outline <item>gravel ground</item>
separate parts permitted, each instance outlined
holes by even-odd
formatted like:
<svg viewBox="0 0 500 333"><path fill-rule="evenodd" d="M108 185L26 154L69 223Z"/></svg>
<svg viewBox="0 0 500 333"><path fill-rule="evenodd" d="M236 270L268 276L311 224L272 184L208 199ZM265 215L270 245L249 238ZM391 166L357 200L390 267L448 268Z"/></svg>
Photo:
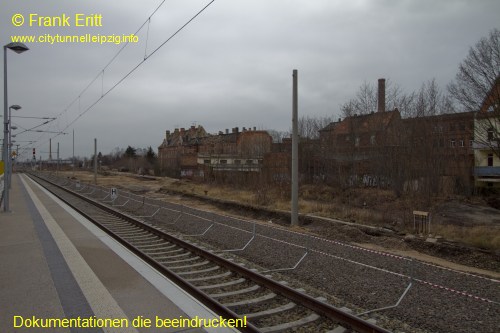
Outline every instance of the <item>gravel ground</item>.
<svg viewBox="0 0 500 333"><path fill-rule="evenodd" d="M139 196L130 196L126 209L135 215L148 216L155 214L153 218L145 218L153 223L189 235L201 235L196 237L199 241L220 249L241 249L252 238L255 225L255 238L244 250L231 253L267 269L281 269L293 267L307 251L307 255L295 270L281 271L281 275L293 281L298 281L336 299L356 307L356 313L389 306L396 303L411 280L412 286L399 306L382 312L381 325L396 332L445 332L468 333L472 332L495 333L500 329L500 281L475 274L467 274L418 261L377 251L369 250L347 243L345 235L339 232L338 237L322 237L304 233L299 229L287 228L268 223L256 223L232 218L169 203L161 203L162 209L146 203L160 204ZM103 199L103 193L95 193L96 198ZM358 232L345 228L348 233Z"/></svg>
<svg viewBox="0 0 500 333"><path fill-rule="evenodd" d="M298 280L321 291L326 295L332 295L365 311L390 306L396 303L413 277L413 285L398 307L384 311L388 323L392 318L407 324L406 331L451 332L463 333L476 332L498 332L500 313L500 281L476 275L467 274L418 261L381 252L368 250L351 244L302 233L271 224L267 225L259 223L255 225L255 238L244 250L233 253L262 267L272 270L293 267L307 251L307 256L294 271L281 271L281 275L293 280ZM182 215L165 209L154 219L158 225L174 229L186 234L201 234L206 232L200 240L223 250L243 248L252 237L254 223L184 207ZM168 224L161 222L176 220L176 224ZM180 207L168 207L180 211ZM394 330L404 332L398 327Z"/></svg>

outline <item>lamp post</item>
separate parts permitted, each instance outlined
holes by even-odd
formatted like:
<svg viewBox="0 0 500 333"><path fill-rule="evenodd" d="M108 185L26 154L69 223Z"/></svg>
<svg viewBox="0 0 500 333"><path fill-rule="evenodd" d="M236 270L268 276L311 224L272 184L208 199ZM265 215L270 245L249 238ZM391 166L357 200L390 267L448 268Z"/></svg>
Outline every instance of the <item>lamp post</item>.
<svg viewBox="0 0 500 333"><path fill-rule="evenodd" d="M8 179L9 181L8 186L10 190L11 186L11 181L13 169L12 162L12 130L16 130L18 128L14 126L12 126L12 122L11 109L17 110L21 110L21 106L17 105L13 105L9 107L9 120L8 118L9 126L9 134L8 155L8 161L5 162L8 163L9 167L7 168L9 171L9 175Z"/></svg>
<svg viewBox="0 0 500 333"><path fill-rule="evenodd" d="M7 95L7 48L19 54L28 50L29 50L27 46L21 43L10 43L3 46L4 56L4 129L3 152L4 158L3 158L5 167L4 176L4 194L3 198L4 204L4 212L9 212L9 189L8 184L10 184L9 179L9 171L8 169L10 164L9 161L10 159L8 146L9 144L8 136L9 130L8 107Z"/></svg>

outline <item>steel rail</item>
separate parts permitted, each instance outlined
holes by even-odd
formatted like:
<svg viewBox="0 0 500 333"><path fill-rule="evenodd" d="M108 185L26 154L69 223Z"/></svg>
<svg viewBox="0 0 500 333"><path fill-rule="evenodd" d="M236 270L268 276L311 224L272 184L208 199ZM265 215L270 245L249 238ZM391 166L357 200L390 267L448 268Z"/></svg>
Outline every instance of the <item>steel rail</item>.
<svg viewBox="0 0 500 333"><path fill-rule="evenodd" d="M70 190L50 182L50 183L71 194L94 205L110 214L123 219L167 241L175 244L199 256L209 260L258 284L264 286L272 291L285 297L313 311L360 333L392 333L387 330L328 304L302 293L253 271L214 254L143 223L130 216ZM77 207L73 207L67 200L54 193L59 198L79 212L122 244L182 287L208 307L227 318L242 319L237 314L213 299L196 287L162 265L135 247L100 224L87 214ZM241 328L241 332L261 332L258 328L248 322L247 328ZM35 175L34 176L48 182L48 181Z"/></svg>

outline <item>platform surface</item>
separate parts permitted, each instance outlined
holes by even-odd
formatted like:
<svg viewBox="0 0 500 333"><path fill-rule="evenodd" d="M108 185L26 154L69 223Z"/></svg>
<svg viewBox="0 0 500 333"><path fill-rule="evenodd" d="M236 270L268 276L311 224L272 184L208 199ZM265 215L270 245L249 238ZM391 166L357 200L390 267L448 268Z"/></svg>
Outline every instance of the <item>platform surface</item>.
<svg viewBox="0 0 500 333"><path fill-rule="evenodd" d="M14 174L10 194L10 212L0 212L0 332L184 332L188 333L203 332L237 332L231 328L197 328L189 327L197 321L187 321L186 318L195 318L217 324L218 317L123 247L61 201L42 189L24 174ZM50 328L38 327L48 324L59 326Z"/></svg>

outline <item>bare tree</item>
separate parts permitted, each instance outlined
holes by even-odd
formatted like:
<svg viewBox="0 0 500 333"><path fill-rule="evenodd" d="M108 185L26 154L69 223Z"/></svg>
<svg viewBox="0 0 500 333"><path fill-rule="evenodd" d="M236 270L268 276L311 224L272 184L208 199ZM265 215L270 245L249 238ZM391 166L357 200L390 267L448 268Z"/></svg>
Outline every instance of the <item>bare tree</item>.
<svg viewBox="0 0 500 333"><path fill-rule="evenodd" d="M290 133L285 131L271 130L267 130L267 131L271 136L274 143L281 143L284 137L285 138L286 138L290 136Z"/></svg>
<svg viewBox="0 0 500 333"><path fill-rule="evenodd" d="M355 98L348 101L348 102L341 106L341 113L343 117L351 117L349 116L368 114L376 111L377 105L377 97L376 88L371 84L365 81L359 88Z"/></svg>
<svg viewBox="0 0 500 333"><path fill-rule="evenodd" d="M341 113L342 117L351 117L349 116L368 114L377 111L377 89L374 84L370 84L365 81L360 87L356 95L356 97L341 105ZM390 79L386 79L386 106L388 110L393 110L397 108L401 113L403 115L409 114L414 100L414 93L410 94L405 93L400 86L394 83Z"/></svg>
<svg viewBox="0 0 500 333"><path fill-rule="evenodd" d="M449 96L445 95L436 83L435 78L422 84L418 92L414 94L414 98L408 109L409 113L405 116L416 117L421 117L434 116L439 114L452 113L453 109Z"/></svg>
<svg viewBox="0 0 500 333"><path fill-rule="evenodd" d="M481 39L475 46L470 48L469 53L466 58L459 66L459 70L454 81L448 87L450 94L463 106L466 111L476 111L480 110L485 99L500 77L500 30L495 29L490 32L489 36ZM500 87L496 86L496 96L498 101L499 91ZM497 102L494 109L498 110L499 106Z"/></svg>
<svg viewBox="0 0 500 333"><path fill-rule="evenodd" d="M319 130L325 127L333 121L333 119L327 116L321 117L301 116L298 122L298 128L299 136L304 139L317 139L319 136ZM290 128L290 134L292 131Z"/></svg>
<svg viewBox="0 0 500 333"><path fill-rule="evenodd" d="M476 122L476 127L475 131L479 134L475 137L475 141L490 148L500 158L500 30L494 28L488 36L480 39L474 46L470 48L467 56L463 62L459 65L459 69L454 82L450 83L448 89L453 98L463 107L465 111L481 111L479 115L480 121Z"/></svg>

